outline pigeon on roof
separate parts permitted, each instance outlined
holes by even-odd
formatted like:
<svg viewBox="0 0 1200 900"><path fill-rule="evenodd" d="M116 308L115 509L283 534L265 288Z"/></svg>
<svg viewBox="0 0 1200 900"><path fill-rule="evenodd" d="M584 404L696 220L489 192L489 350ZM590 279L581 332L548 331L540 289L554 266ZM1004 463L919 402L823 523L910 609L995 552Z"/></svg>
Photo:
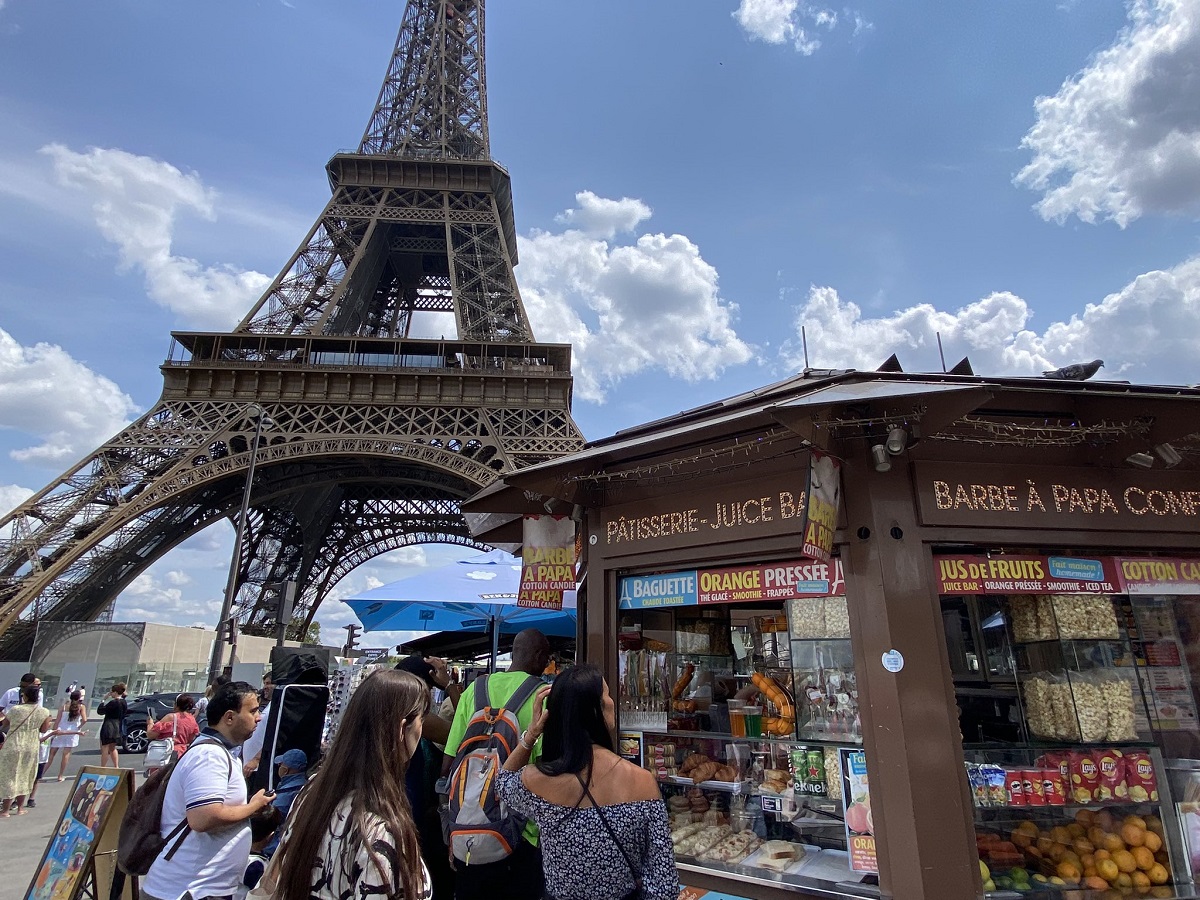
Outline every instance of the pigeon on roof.
<svg viewBox="0 0 1200 900"><path fill-rule="evenodd" d="M1076 380L1086 380L1092 377L1104 364L1102 359L1096 359L1086 363L1073 364L1056 369L1042 372L1043 377L1055 379Z"/></svg>

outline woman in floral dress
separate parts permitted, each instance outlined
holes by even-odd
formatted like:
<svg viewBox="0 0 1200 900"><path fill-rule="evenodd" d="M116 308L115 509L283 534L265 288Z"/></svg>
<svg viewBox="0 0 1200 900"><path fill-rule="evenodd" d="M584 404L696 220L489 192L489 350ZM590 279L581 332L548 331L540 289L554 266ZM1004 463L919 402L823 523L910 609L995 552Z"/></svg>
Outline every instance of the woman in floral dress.
<svg viewBox="0 0 1200 900"><path fill-rule="evenodd" d="M25 800L35 785L41 736L52 728L52 716L49 710L38 704L40 687L30 685L21 688L21 703L7 708L0 715L0 724L8 723L8 733L0 751L0 817L23 814Z"/></svg>

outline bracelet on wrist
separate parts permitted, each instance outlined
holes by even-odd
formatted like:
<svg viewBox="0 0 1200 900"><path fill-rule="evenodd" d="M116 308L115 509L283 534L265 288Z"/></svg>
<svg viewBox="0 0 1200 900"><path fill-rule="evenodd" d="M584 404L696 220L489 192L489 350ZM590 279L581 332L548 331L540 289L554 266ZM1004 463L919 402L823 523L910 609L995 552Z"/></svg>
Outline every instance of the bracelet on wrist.
<svg viewBox="0 0 1200 900"><path fill-rule="evenodd" d="M529 734L528 730L524 731L519 738L519 742L522 747L528 751L532 752L536 743L541 738L539 736L531 741L527 741Z"/></svg>

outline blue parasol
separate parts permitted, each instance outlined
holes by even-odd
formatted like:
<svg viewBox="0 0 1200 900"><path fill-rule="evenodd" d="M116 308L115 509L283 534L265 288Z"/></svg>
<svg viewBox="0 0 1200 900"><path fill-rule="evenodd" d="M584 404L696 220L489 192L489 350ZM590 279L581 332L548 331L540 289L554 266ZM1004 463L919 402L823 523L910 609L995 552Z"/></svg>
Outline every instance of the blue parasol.
<svg viewBox="0 0 1200 900"><path fill-rule="evenodd" d="M367 632L384 630L488 632L492 637L494 667L499 635L516 633L527 628L536 628L549 636L574 637L576 633L576 596L574 592L565 593L563 611L526 608L517 606L521 566L519 559L502 550L493 551L456 561L427 572L381 586L345 599Z"/></svg>

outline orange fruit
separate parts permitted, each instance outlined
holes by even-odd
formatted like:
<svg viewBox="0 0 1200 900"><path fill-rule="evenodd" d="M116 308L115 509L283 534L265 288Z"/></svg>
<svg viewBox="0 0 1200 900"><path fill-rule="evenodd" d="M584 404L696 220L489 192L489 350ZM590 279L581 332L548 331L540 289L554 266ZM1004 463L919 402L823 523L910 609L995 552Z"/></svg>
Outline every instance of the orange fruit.
<svg viewBox="0 0 1200 900"><path fill-rule="evenodd" d="M1111 853L1106 849L1099 849L1095 851L1094 857L1097 861L1111 859Z"/></svg>
<svg viewBox="0 0 1200 900"><path fill-rule="evenodd" d="M1141 871L1138 871L1131 874L1132 885L1139 890L1147 889L1150 887L1151 883L1147 874Z"/></svg>
<svg viewBox="0 0 1200 900"><path fill-rule="evenodd" d="M1094 854L1089 853L1081 854L1081 862L1087 875L1086 870L1089 868L1095 868L1096 864L1096 859Z"/></svg>
<svg viewBox="0 0 1200 900"><path fill-rule="evenodd" d="M1050 835L1053 840L1057 843L1065 845L1069 845L1074 838L1065 826L1057 826L1051 830Z"/></svg>
<svg viewBox="0 0 1200 900"><path fill-rule="evenodd" d="M1067 881L1072 881L1077 882L1080 878L1082 874L1080 867L1069 861L1059 862L1056 868L1056 872L1057 876Z"/></svg>
<svg viewBox="0 0 1200 900"><path fill-rule="evenodd" d="M1163 885L1167 883L1170 877L1168 871L1163 865L1156 863L1147 873L1150 880L1153 885Z"/></svg>
<svg viewBox="0 0 1200 900"><path fill-rule="evenodd" d="M1126 850L1121 850L1114 853L1112 857L1113 861L1117 864L1118 868L1121 872L1131 873L1137 869L1137 865L1132 853Z"/></svg>
<svg viewBox="0 0 1200 900"><path fill-rule="evenodd" d="M1094 819L1094 823L1106 831L1112 831L1116 824L1116 820L1112 813L1108 810L1101 810L1095 813Z"/></svg>
<svg viewBox="0 0 1200 900"><path fill-rule="evenodd" d="M1114 883L1118 876L1121 874L1115 862L1110 859L1105 859L1097 862L1096 867L1097 874L1108 882Z"/></svg>
<svg viewBox="0 0 1200 900"><path fill-rule="evenodd" d="M1082 824L1073 822L1067 825L1066 828L1069 834L1074 838L1084 837L1087 835L1087 831Z"/></svg>
<svg viewBox="0 0 1200 900"><path fill-rule="evenodd" d="M1055 843L1051 837L1047 834L1043 833L1037 840L1036 846L1038 850L1045 854L1049 854L1050 849L1055 846Z"/></svg>
<svg viewBox="0 0 1200 900"><path fill-rule="evenodd" d="M1163 843L1160 835L1152 831L1147 830L1144 836L1144 846L1154 853L1162 849Z"/></svg>
<svg viewBox="0 0 1200 900"><path fill-rule="evenodd" d="M1090 841L1085 838L1081 837L1079 838L1075 838L1072 845L1075 851L1081 855L1093 852L1095 848L1091 841Z"/></svg>
<svg viewBox="0 0 1200 900"><path fill-rule="evenodd" d="M1110 852L1114 852L1118 850L1125 849L1125 844L1121 837L1115 834L1108 834L1106 833L1103 838L1102 843L1096 846L1103 846L1104 849Z"/></svg>
<svg viewBox="0 0 1200 900"><path fill-rule="evenodd" d="M1162 900L1169 900L1175 896L1174 890L1168 887L1156 886L1151 888L1150 892L1150 896Z"/></svg>
<svg viewBox="0 0 1200 900"><path fill-rule="evenodd" d="M1082 883L1083 888L1095 890L1106 890L1109 886L1108 882L1098 876L1094 875L1085 877Z"/></svg>
<svg viewBox="0 0 1200 900"><path fill-rule="evenodd" d="M1096 848L1103 847L1106 835L1104 831L1097 826L1093 826L1087 830L1087 837L1093 844Z"/></svg>
<svg viewBox="0 0 1200 900"><path fill-rule="evenodd" d="M1098 877L1098 873L1094 865L1083 866L1082 875L1085 880L1091 877Z"/></svg>
<svg viewBox="0 0 1200 900"><path fill-rule="evenodd" d="M1135 824L1143 830L1146 830L1147 826L1147 820L1141 816L1135 815L1129 815L1123 820L1122 824L1125 825Z"/></svg>
<svg viewBox="0 0 1200 900"><path fill-rule="evenodd" d="M1119 873L1114 881L1112 882L1113 886L1125 891L1131 889L1133 885L1131 875L1126 873Z"/></svg>
<svg viewBox="0 0 1200 900"><path fill-rule="evenodd" d="M1164 834L1163 825L1161 819L1154 815L1149 815L1144 818L1147 830L1156 834L1161 838Z"/></svg>
<svg viewBox="0 0 1200 900"><path fill-rule="evenodd" d="M1048 850L1046 851L1046 855L1053 861L1058 862L1062 860L1066 852L1066 847L1060 843L1052 843Z"/></svg>
<svg viewBox="0 0 1200 900"><path fill-rule="evenodd" d="M1144 844L1146 831L1144 825L1140 825L1133 823L1127 821L1121 828L1121 837L1129 847L1139 847Z"/></svg>
<svg viewBox="0 0 1200 900"><path fill-rule="evenodd" d="M1138 869L1148 872L1157 864L1152 851L1143 846L1135 848L1131 851L1134 857Z"/></svg>

